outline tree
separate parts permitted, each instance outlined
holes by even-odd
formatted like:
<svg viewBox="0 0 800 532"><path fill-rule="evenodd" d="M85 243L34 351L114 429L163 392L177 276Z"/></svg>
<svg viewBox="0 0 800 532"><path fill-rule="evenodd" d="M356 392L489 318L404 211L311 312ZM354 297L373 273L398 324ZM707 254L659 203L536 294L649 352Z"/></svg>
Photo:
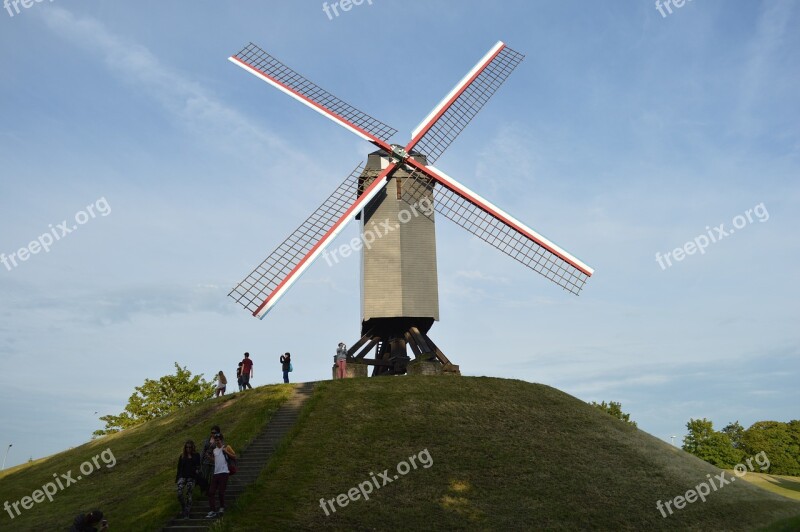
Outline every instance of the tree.
<svg viewBox="0 0 800 532"><path fill-rule="evenodd" d="M614 402L612 401L607 404L604 400L602 403L591 402L590 404L614 417L632 425L632 426L637 427L637 423L630 420L630 414L624 413L620 402Z"/></svg>
<svg viewBox="0 0 800 532"><path fill-rule="evenodd" d="M98 418L106 423L105 428L94 432L94 437L115 433L125 429L133 427L153 419L158 418L187 406L198 403L208 398L213 394L214 384L205 380L202 374L192 376L191 372L175 362L176 373L172 375L166 375L157 380L146 379L143 385L136 387L134 392L130 397L124 411L117 415L108 415Z"/></svg>
<svg viewBox="0 0 800 532"><path fill-rule="evenodd" d="M704 418L700 420L692 419L687 423L688 435L684 437L682 449L711 464L724 469L730 469L740 462L743 454L740 450L735 449L728 434L713 430L713 422Z"/></svg>
<svg viewBox="0 0 800 532"><path fill-rule="evenodd" d="M743 439L745 428L737 421L730 423L720 431L725 434L730 438L733 448L743 450L742 437Z"/></svg>
<svg viewBox="0 0 800 532"><path fill-rule="evenodd" d="M760 421L755 423L743 433L742 442L745 452L749 456L754 456L759 453L764 452L769 461L770 467L762 472L773 474L800 476L800 420L793 420L788 423L773 421Z"/></svg>

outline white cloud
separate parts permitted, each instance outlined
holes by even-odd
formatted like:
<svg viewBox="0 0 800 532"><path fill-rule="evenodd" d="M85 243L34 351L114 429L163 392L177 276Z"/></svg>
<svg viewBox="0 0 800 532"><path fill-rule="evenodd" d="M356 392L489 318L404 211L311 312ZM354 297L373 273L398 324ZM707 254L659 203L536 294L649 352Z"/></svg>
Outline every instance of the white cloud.
<svg viewBox="0 0 800 532"><path fill-rule="evenodd" d="M178 70L165 64L147 48L137 43L128 41L112 33L101 21L88 17L78 17L65 9L54 6L41 12L47 26L58 35L102 58L104 64L109 71L137 90L143 91L159 103L185 129L219 147L225 146L232 153L262 153L266 150L281 154L281 160L295 167L317 168L313 159L289 147L273 132L263 129L237 110L219 101L200 84L188 78Z"/></svg>

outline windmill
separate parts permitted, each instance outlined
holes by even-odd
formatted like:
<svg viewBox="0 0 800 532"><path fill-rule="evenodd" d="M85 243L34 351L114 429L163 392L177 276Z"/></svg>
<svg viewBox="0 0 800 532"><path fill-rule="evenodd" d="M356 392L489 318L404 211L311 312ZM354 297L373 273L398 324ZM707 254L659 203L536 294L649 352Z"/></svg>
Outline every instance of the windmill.
<svg viewBox="0 0 800 532"><path fill-rule="evenodd" d="M405 147L388 141L397 131L334 96L251 43L228 60L376 146L377 150L369 154L366 163L360 163L316 211L228 294L261 320L315 260L324 254L328 260L326 248L351 220L361 220L361 307L361 337L347 352L348 362L374 366L373 374L404 374L409 366L408 346L417 360L438 361L446 371L459 372L427 334L439 316L434 213L441 214L576 296L593 272L589 266L432 165L525 57L499 41L420 123ZM366 358L374 350L374 358Z"/></svg>

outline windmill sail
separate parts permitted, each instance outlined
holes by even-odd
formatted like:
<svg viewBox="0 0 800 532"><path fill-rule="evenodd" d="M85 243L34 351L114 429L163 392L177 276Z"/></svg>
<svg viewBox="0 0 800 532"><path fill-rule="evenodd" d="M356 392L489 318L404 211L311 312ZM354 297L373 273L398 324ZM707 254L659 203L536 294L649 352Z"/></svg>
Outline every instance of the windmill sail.
<svg viewBox="0 0 800 532"><path fill-rule="evenodd" d="M364 171L364 164L360 163L356 168L305 222L284 240L271 254L228 294L232 298L258 318L263 318L267 313L333 240L347 224L386 184L385 176L393 169L394 165L384 170L365 188L360 186L369 173Z"/></svg>
<svg viewBox="0 0 800 532"><path fill-rule="evenodd" d="M393 128L350 105L318 86L252 43L249 44L228 59L251 73L356 134L382 148L388 148L386 141L398 131Z"/></svg>
<svg viewBox="0 0 800 532"><path fill-rule="evenodd" d="M413 175L398 180L398 195L410 202L433 194L435 210L570 292L578 294L593 272L591 268L555 244L434 167L429 165L439 157L480 110L523 59L523 55L498 42L428 115L412 133L412 138L405 148L387 143L396 130L339 99L302 76L263 50L251 43L228 59L235 64L380 148L387 157L384 168L365 172L362 165L356 168L323 204L268 257L228 294L257 317L262 318L333 240L350 220L363 211L384 187L400 164Z"/></svg>
<svg viewBox="0 0 800 532"><path fill-rule="evenodd" d="M432 192L434 210L566 290L577 295L593 272L591 268L549 240L433 166L424 166L411 160L416 169L407 180L402 195L408 204L412 204L424 188Z"/></svg>
<svg viewBox="0 0 800 532"><path fill-rule="evenodd" d="M474 117L524 58L523 55L509 48L503 42L498 42L428 115L412 133L412 139L405 148L408 153L413 149L426 155L428 163L432 165Z"/></svg>

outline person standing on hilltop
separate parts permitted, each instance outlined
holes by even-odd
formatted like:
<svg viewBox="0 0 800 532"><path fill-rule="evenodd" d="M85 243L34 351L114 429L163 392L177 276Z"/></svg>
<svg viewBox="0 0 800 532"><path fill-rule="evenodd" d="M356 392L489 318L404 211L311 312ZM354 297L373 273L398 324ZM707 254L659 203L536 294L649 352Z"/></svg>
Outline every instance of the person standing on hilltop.
<svg viewBox="0 0 800 532"><path fill-rule="evenodd" d="M243 391L244 389L242 381L242 369L243 363L239 361L238 366L236 372L238 388L239 391Z"/></svg>
<svg viewBox="0 0 800 532"><path fill-rule="evenodd" d="M291 362L291 356L288 352L283 355L279 359L282 367L283 379L284 383L289 383L289 373L293 370Z"/></svg>
<svg viewBox="0 0 800 532"><path fill-rule="evenodd" d="M225 395L227 380L222 370L220 370L217 377L218 383L216 389L216 397L219 397L221 395Z"/></svg>
<svg viewBox="0 0 800 532"><path fill-rule="evenodd" d="M346 378L346 363L347 351L346 346L342 341L338 345L335 357L335 360L338 367L337 372L338 378L342 379Z"/></svg>
<svg viewBox="0 0 800 532"><path fill-rule="evenodd" d="M244 358L242 361L242 369L241 373L242 381L242 390L248 389L252 389L252 387L249 382L249 381L253 374L253 363L250 357L249 351L244 353Z"/></svg>

